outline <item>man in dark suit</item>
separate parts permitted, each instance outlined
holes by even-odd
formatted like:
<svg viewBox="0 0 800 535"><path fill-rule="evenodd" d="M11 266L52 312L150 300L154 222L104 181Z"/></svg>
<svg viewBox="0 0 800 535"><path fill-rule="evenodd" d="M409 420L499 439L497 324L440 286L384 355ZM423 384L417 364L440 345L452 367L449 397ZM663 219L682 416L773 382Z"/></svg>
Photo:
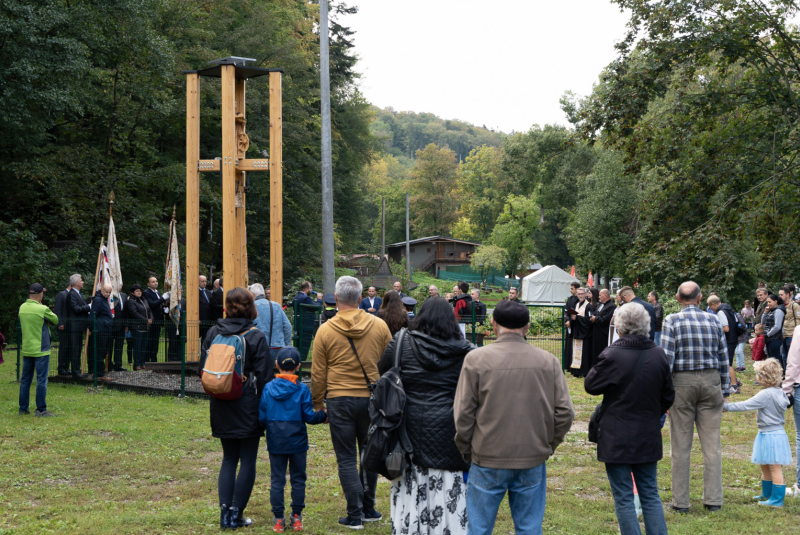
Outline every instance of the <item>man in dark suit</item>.
<svg viewBox="0 0 800 535"><path fill-rule="evenodd" d="M113 319L112 310L108 301L112 291L111 285L105 284L97 291L92 302L92 310L93 320L91 326L93 333L93 341L87 356L89 368L98 380L106 377L106 356L112 353L113 334Z"/></svg>
<svg viewBox="0 0 800 535"><path fill-rule="evenodd" d="M656 322L655 311L652 305L641 299L636 296L633 288L626 286L619 290L619 294L624 304L634 302L640 304L647 310L651 320L649 335L650 341L654 340L655 334L655 328Z"/></svg>
<svg viewBox="0 0 800 535"><path fill-rule="evenodd" d="M399 281L395 281L393 284L393 290L397 292L401 298L402 300L402 298L407 296L407 294L403 293L402 290L402 283Z"/></svg>
<svg viewBox="0 0 800 535"><path fill-rule="evenodd" d="M300 305L310 305L317 308L303 307L299 307L300 323L300 328L295 327L298 335L298 349L300 353L301 360L305 361L311 344L318 305L310 296L312 292L312 286L309 281L305 281L300 285L300 290L293 301Z"/></svg>
<svg viewBox="0 0 800 535"><path fill-rule="evenodd" d="M370 286L367 291L368 297L363 298L360 303L359 308L371 314L375 315L380 307L382 303L382 299L376 295L376 290L374 286Z"/></svg>
<svg viewBox="0 0 800 535"><path fill-rule="evenodd" d="M110 366L115 371L127 371L122 365L122 354L125 341L127 327L126 314L127 294L120 292L120 298L115 302L112 329L112 347L109 351ZM132 352L132 338L128 344L129 362L131 362Z"/></svg>
<svg viewBox="0 0 800 535"><path fill-rule="evenodd" d="M59 343L58 358L58 375L69 375L70 357L70 343L69 332L66 325L67 311L67 301L71 288L69 284L66 289L57 293L55 297L54 313L58 316L58 324L57 324Z"/></svg>
<svg viewBox="0 0 800 535"><path fill-rule="evenodd" d="M153 318L153 322L150 328L146 357L146 362L156 362L159 349L161 331L164 324L164 314L163 309L165 298L158 293L158 282L156 276L151 276L148 280L148 289L142 292L150 308Z"/></svg>
<svg viewBox="0 0 800 535"><path fill-rule="evenodd" d="M87 327L87 320L91 308L80 293L84 283L80 274L75 274L70 277L70 283L71 289L66 300L67 310L67 329L69 333L69 353L71 365L71 374L73 378L82 378L87 376L81 373L81 356L83 349L83 334Z"/></svg>
<svg viewBox="0 0 800 535"><path fill-rule="evenodd" d="M219 284L218 287L213 290L211 298L211 303L213 315L213 319L215 320L223 318L224 312L224 300L223 277L218 280Z"/></svg>
<svg viewBox="0 0 800 535"><path fill-rule="evenodd" d="M212 294L206 288L207 282L207 278L201 275L199 278L199 318L200 322L199 333L201 346L206 334L215 320L212 305ZM190 328L189 332L192 332Z"/></svg>

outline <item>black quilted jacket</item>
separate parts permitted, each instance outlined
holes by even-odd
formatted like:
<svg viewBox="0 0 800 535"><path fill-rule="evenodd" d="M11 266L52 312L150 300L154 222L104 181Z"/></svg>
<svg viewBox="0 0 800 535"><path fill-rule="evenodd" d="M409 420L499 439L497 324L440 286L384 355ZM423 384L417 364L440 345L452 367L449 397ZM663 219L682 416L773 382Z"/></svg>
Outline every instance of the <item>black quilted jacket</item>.
<svg viewBox="0 0 800 535"><path fill-rule="evenodd" d="M407 332L403 342L400 362L401 376L407 397L406 415L406 426L413 449L413 462L416 466L451 471L467 471L470 465L464 461L455 444L455 428L453 412L454 397L465 355L475 347L463 339L439 340L415 331ZM392 367L397 336L396 334L385 350L378 364L379 372L383 374Z"/></svg>

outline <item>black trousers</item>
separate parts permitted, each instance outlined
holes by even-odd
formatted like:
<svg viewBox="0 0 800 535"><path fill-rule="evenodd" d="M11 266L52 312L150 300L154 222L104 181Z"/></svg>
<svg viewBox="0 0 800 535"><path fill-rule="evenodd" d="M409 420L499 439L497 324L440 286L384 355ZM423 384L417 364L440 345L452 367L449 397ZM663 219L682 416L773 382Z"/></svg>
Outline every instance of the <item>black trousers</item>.
<svg viewBox="0 0 800 535"><path fill-rule="evenodd" d="M181 351L181 336L182 334L178 326L177 326L171 321L167 321L165 328L165 332L168 344L166 352L168 361L175 362L179 362L182 360Z"/></svg>
<svg viewBox="0 0 800 535"><path fill-rule="evenodd" d="M83 349L83 334L86 328L84 324L70 326L69 339L69 351L72 373L81 373L81 356Z"/></svg>
<svg viewBox="0 0 800 535"><path fill-rule="evenodd" d="M378 474L370 472L359 466L360 453L363 449L370 424L369 409L369 397L342 397L330 398L326 400L331 438L337 462L340 482L347 504L347 514L351 517L361 517L364 510L370 511L374 509Z"/></svg>
<svg viewBox="0 0 800 535"><path fill-rule="evenodd" d="M71 340L70 333L65 325L64 330L58 330L59 347L58 352L58 370L59 374L64 373L68 373L70 368L71 352Z"/></svg>
<svg viewBox="0 0 800 535"><path fill-rule="evenodd" d="M159 349L159 345L163 322L162 320L154 320L150 327L148 337L148 343L146 359L147 362L157 362L157 358Z"/></svg>
<svg viewBox="0 0 800 535"><path fill-rule="evenodd" d="M112 328L112 346L111 353L109 356L109 365L111 369L118 369L123 367L123 347L125 343L125 327L122 325L114 325Z"/></svg>
<svg viewBox="0 0 800 535"><path fill-rule="evenodd" d="M111 330L96 331L93 335L87 358L90 372L99 376L105 375L106 371L106 355L110 355L113 345L113 335Z"/></svg>
<svg viewBox="0 0 800 535"><path fill-rule="evenodd" d="M237 508L241 511L245 509L249 501L256 475L256 462L260 437L239 439L220 439L223 450L223 458L218 481L219 504ZM237 476L237 466L241 463L239 471Z"/></svg>

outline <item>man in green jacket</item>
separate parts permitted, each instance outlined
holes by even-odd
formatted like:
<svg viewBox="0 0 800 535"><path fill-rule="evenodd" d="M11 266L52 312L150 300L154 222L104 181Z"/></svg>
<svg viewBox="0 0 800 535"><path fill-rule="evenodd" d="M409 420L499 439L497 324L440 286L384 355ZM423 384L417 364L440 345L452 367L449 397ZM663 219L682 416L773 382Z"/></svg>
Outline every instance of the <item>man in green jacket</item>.
<svg viewBox="0 0 800 535"><path fill-rule="evenodd" d="M20 416L29 414L30 388L35 370L37 376L36 397L37 408L34 416L41 417L57 416L46 409L46 395L50 353L50 337L48 324L57 325L58 317L49 308L42 304L43 294L45 290L41 284L35 283L29 287L29 299L19 308L19 318L22 334L22 345L21 352L23 359L23 368L20 382L19 411Z"/></svg>

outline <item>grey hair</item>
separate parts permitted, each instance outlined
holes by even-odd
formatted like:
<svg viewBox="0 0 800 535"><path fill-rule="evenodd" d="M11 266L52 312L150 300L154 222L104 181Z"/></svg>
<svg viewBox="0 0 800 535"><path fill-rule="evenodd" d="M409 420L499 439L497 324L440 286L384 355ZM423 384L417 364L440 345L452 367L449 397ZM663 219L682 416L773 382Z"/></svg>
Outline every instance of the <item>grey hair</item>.
<svg viewBox="0 0 800 535"><path fill-rule="evenodd" d="M70 276L69 281L70 286L74 286L76 284L81 280L82 280L82 276L79 274L74 274Z"/></svg>
<svg viewBox="0 0 800 535"><path fill-rule="evenodd" d="M479 297L480 295L480 290L475 288L471 290L471 293L474 293L478 295Z"/></svg>
<svg viewBox="0 0 800 535"><path fill-rule="evenodd" d="M250 285L248 289L253 295L257 297L261 296L265 296L265 291L263 285L258 283L253 283L255 284Z"/></svg>
<svg viewBox="0 0 800 535"><path fill-rule="evenodd" d="M335 287L335 294L339 302L345 305L350 305L354 306L359 304L363 288L362 284L357 278L350 276L342 276L337 281Z"/></svg>
<svg viewBox="0 0 800 535"><path fill-rule="evenodd" d="M631 302L620 307L616 312L614 320L617 330L620 335L629 335L648 336L650 329L650 316L646 309L640 304Z"/></svg>

